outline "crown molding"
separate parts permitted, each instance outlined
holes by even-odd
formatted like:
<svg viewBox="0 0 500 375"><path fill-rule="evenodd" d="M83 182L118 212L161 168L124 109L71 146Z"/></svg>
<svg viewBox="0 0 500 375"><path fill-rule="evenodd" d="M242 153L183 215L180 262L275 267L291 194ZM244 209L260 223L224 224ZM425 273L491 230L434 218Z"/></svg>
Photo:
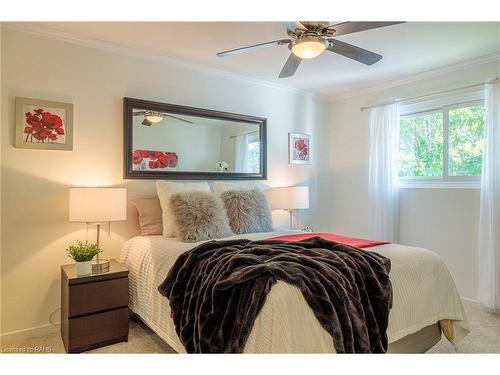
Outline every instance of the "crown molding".
<svg viewBox="0 0 500 375"><path fill-rule="evenodd" d="M230 72L198 63L189 60L171 56L159 51L148 50L134 47L130 47L115 43L65 32L29 22L3 22L0 27L19 32L31 34L87 47L101 50L112 53L124 55L143 60L161 63L203 73L217 75L224 78L275 89L290 93L306 95L315 99L329 102L329 97L323 94L318 93L251 77L241 74Z"/></svg>
<svg viewBox="0 0 500 375"><path fill-rule="evenodd" d="M415 74L405 78L393 80L385 83L350 91L336 95L328 96L330 102L336 102L363 95L401 86L427 79L462 70L475 66L477 66L497 61L500 61L500 51L496 52L471 59L430 70Z"/></svg>

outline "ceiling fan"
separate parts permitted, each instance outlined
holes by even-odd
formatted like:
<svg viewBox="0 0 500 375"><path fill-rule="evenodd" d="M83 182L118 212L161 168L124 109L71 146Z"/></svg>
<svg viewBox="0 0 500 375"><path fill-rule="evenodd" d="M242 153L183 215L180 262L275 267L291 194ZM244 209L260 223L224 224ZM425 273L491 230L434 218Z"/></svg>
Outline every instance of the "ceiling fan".
<svg viewBox="0 0 500 375"><path fill-rule="evenodd" d="M165 118L172 118L186 123L193 124L194 124L194 122L175 116L168 114L163 113L154 111L136 111L138 112L133 112L133 116L144 116L144 119L141 125L150 126L161 121Z"/></svg>
<svg viewBox="0 0 500 375"><path fill-rule="evenodd" d="M287 29L287 33L290 38L271 41L225 51L217 53L217 57L226 57L253 50L276 45L288 45L291 53L279 75L279 78L289 77L294 75L302 59L311 59L316 57L326 50L330 51L360 62L367 65L371 65L380 60L382 56L378 54L335 39L334 38L338 36L397 24L404 22L345 22L337 23L323 22L298 21L294 22L284 22L283 24Z"/></svg>

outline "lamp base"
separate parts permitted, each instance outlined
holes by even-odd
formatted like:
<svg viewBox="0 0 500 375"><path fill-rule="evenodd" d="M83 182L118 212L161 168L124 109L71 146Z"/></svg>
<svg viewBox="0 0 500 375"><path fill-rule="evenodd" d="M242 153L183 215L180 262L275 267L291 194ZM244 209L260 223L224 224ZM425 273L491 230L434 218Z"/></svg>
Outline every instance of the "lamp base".
<svg viewBox="0 0 500 375"><path fill-rule="evenodd" d="M92 264L92 273L104 273L109 271L110 263L108 259L101 259L97 260L94 260Z"/></svg>
<svg viewBox="0 0 500 375"><path fill-rule="evenodd" d="M295 230L297 229L295 224L294 221L296 221L296 224L298 224L298 210L296 209L289 209L289 220L290 230ZM294 219L295 216L295 220Z"/></svg>

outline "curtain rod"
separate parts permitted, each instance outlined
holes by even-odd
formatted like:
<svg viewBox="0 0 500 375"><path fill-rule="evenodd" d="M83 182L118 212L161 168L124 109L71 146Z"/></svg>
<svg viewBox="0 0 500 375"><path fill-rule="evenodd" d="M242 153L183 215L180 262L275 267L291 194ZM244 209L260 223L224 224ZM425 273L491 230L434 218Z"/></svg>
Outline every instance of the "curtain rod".
<svg viewBox="0 0 500 375"><path fill-rule="evenodd" d="M482 86L486 84L495 83L500 80L500 77L496 77L484 82L470 85L462 87L446 90L439 92L412 97L403 99L399 99L388 102L366 106L360 107L360 111L362 111L373 108L391 104L407 101L425 98L427 97L434 96L450 92L467 89Z"/></svg>
<svg viewBox="0 0 500 375"><path fill-rule="evenodd" d="M256 133L260 132L257 130L255 131L246 132L239 134L238 136L240 135L247 135L255 133ZM230 138L236 138L237 136L237 135L233 135L233 136L228 137Z"/></svg>

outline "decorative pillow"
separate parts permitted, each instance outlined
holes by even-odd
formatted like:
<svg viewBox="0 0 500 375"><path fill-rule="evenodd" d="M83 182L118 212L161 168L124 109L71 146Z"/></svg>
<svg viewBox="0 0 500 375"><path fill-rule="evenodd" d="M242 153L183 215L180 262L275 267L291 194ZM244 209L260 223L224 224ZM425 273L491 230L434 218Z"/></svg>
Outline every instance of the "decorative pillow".
<svg viewBox="0 0 500 375"><path fill-rule="evenodd" d="M229 221L229 224L234 233L238 234L267 232L271 232L273 229L271 213L268 203L262 191L255 189L253 190L225 191L221 194L221 198L224 204Z"/></svg>
<svg viewBox="0 0 500 375"><path fill-rule="evenodd" d="M160 202L158 198L145 198L133 200L133 203L136 207L139 213L139 218L140 232L142 236L159 235L163 235L162 212Z"/></svg>
<svg viewBox="0 0 500 375"><path fill-rule="evenodd" d="M267 185L260 181L244 181L228 182L216 181L211 183L212 191L220 196L223 192L228 191L254 190L255 189L262 190L270 188Z"/></svg>
<svg viewBox="0 0 500 375"><path fill-rule="evenodd" d="M176 237L175 223L170 208L170 199L173 194L192 191L210 192L210 187L207 182L189 182L185 183L164 181L156 181L156 188L162 211L163 235L169 237Z"/></svg>
<svg viewBox="0 0 500 375"><path fill-rule="evenodd" d="M225 210L221 201L214 193L196 192L186 192L172 195L170 199L170 206L175 222L177 230L177 235L183 242L195 242L226 237L230 236L233 234L229 225Z"/></svg>

